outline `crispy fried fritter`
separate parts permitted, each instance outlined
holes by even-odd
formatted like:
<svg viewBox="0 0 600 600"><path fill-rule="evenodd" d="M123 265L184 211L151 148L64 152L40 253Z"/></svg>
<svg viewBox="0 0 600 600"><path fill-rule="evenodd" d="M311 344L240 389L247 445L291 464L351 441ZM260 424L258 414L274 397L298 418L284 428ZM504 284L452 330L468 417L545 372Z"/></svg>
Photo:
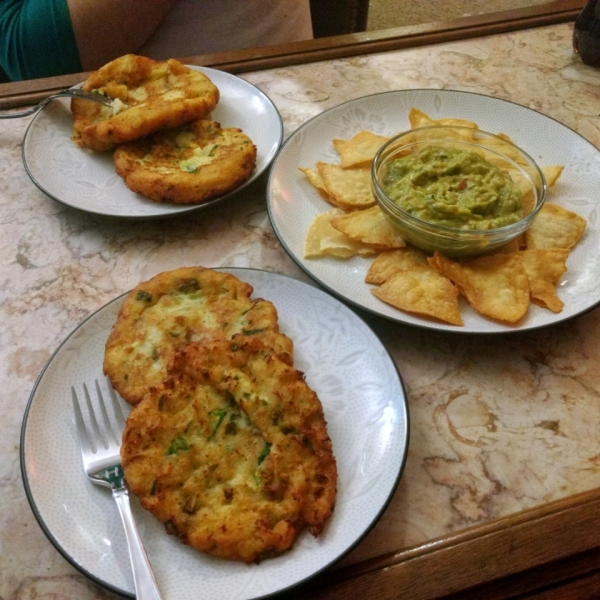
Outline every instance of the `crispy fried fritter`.
<svg viewBox="0 0 600 600"><path fill-rule="evenodd" d="M104 360L104 371L117 391L131 404L137 403L150 387L158 386L165 378L168 366L177 349L191 342L203 343L215 339L229 339L239 333L258 337L278 354L282 360L292 363L293 346L291 340L279 331L277 310L270 301L250 298L253 287L231 275L200 267L184 267L171 271L161 273L134 288L125 299L106 344Z"/></svg>
<svg viewBox="0 0 600 600"><path fill-rule="evenodd" d="M319 535L334 508L337 478L337 468L320 401L304 380L303 374L280 360L256 338L240 335L228 341L188 345L177 353L169 369L169 376L161 386L150 391L130 414L124 434L121 453L126 478L131 491L140 498L141 504L165 524L166 530L200 551L233 560L255 562L277 555L291 547L300 531L306 528L315 536Z"/></svg>
<svg viewBox="0 0 600 600"><path fill-rule="evenodd" d="M238 128L221 129L220 124L209 120L198 120L171 130L158 132L143 139L118 146L113 156L117 173L123 178L130 189L158 202L173 202L179 204L199 203L222 195L235 189L248 179L256 163L256 148L251 139Z"/></svg>
<svg viewBox="0 0 600 600"><path fill-rule="evenodd" d="M112 108L84 100L73 98L71 104L74 121L74 140L78 145L101 151L111 149L116 144L135 140L156 131L176 127L188 122L206 117L215 107L219 99L219 90L206 75L190 68L175 60L155 61L146 57L129 54L111 61L90 75L81 88L86 91L96 91L115 99Z"/></svg>

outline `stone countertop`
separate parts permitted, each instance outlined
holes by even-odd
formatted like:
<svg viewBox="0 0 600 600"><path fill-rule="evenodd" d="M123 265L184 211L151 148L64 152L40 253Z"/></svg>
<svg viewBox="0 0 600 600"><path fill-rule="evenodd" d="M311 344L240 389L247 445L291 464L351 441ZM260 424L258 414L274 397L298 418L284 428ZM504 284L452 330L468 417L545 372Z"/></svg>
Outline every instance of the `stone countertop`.
<svg viewBox="0 0 600 600"><path fill-rule="evenodd" d="M410 448L405 471L395 496L376 527L342 563L348 565L384 553L421 544L438 536L600 486L600 434L597 417L600 405L600 311L594 310L566 324L508 337L460 336L412 328L373 317L365 317L394 357L406 387L411 418ZM122 222L75 211L48 198L31 183L21 163L21 145L29 119L3 121L0 130L0 253L2 342L0 346L2 377L0 540L0 597L17 599L54 597L83 600L113 597L74 569L47 540L28 505L20 475L19 436L24 410L36 378L58 345L83 319L110 300L160 271L186 265L254 267L307 279L281 247L271 227L265 204L265 176L228 205L161 221ZM582 65L571 49L571 26L567 24L431 46L251 73L242 76L263 90L276 104L283 119L286 136L311 117L342 102L376 92L415 88L456 89L499 97L534 109L573 128L600 149L600 71Z"/></svg>

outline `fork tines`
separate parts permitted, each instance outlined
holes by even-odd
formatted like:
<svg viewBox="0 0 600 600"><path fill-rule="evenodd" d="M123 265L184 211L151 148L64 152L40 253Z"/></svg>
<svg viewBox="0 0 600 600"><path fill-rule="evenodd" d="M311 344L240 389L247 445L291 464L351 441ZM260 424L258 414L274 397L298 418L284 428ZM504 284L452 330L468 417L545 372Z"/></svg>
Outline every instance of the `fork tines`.
<svg viewBox="0 0 600 600"><path fill-rule="evenodd" d="M107 381L108 394L112 408L113 420L109 415L103 393L99 383L95 380L96 395L98 399L97 403L101 415L102 427L98 424L98 418L87 385L83 382L83 389L88 416L89 429L86 424L75 388L71 387L74 412L76 424L82 446L87 445L89 451L96 453L101 445L106 451L112 445L120 446L121 442L120 435L125 425L125 417L116 394L111 384Z"/></svg>

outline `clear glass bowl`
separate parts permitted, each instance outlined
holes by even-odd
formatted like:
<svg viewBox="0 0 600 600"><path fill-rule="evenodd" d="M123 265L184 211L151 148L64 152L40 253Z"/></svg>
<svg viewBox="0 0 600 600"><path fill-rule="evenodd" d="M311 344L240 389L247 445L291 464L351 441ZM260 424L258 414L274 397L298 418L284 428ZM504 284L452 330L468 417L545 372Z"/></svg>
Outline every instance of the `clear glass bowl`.
<svg viewBox="0 0 600 600"><path fill-rule="evenodd" d="M393 137L380 148L372 163L372 187L377 203L392 225L398 230L405 241L430 253L437 250L451 257L473 256L492 252L526 231L545 202L547 185L543 173L531 156L505 138L480 130L462 126L435 125L411 130ZM472 229L456 228L432 223L417 217L397 205L384 191L383 180L391 161L411 153L416 153L430 146L435 146L476 152L503 170L507 170L522 192L524 203L524 215L517 222L493 229Z"/></svg>

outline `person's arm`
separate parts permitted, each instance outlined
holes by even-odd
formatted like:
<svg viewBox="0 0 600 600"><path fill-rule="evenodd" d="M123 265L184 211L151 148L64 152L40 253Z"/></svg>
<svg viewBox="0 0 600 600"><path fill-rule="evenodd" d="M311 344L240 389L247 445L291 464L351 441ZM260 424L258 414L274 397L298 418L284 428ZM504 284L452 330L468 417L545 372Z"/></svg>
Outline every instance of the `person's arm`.
<svg viewBox="0 0 600 600"><path fill-rule="evenodd" d="M157 28L176 0L66 0L81 64L84 70L95 70L111 60L125 54L135 53Z"/></svg>
<svg viewBox="0 0 600 600"><path fill-rule="evenodd" d="M15 81L78 72L82 70L65 0L0 0L0 65L10 80Z"/></svg>

